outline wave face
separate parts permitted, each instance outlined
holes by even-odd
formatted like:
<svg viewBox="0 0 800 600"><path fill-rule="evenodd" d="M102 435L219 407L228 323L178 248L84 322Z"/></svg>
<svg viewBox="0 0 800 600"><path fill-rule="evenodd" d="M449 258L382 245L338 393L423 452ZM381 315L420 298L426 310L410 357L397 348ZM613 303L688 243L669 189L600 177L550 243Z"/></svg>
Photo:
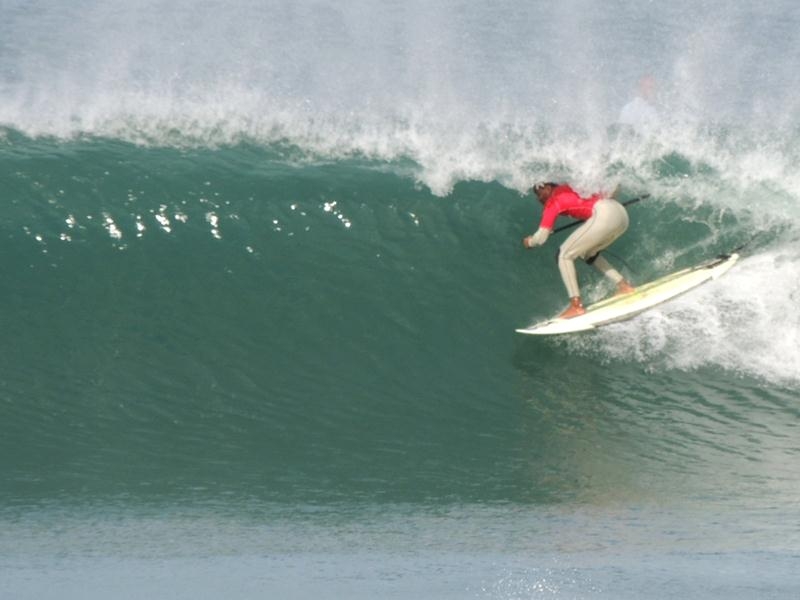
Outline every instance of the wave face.
<svg viewBox="0 0 800 600"><path fill-rule="evenodd" d="M797 9L670 3L664 6L514 3L478 7L463 2L240 2L129 1L123 6L85 0L69 3L3 1L0 25L0 254L3 258L0 405L0 498L8 506L57 499L206 497L295 501L606 503L622 498L733 497L741 503L792 503L800 377L798 112ZM539 209L524 191L539 179L569 179L583 193L620 184L623 196L652 195L630 209L632 227L611 249L624 272L641 282L747 243L744 259L726 277L639 318L586 336L540 340L518 339L513 329L557 312L565 300L550 248L525 253L519 243L538 220ZM638 133L618 124L618 115L644 73L655 78L657 119ZM604 296L610 288L584 269L580 278L588 299Z"/></svg>

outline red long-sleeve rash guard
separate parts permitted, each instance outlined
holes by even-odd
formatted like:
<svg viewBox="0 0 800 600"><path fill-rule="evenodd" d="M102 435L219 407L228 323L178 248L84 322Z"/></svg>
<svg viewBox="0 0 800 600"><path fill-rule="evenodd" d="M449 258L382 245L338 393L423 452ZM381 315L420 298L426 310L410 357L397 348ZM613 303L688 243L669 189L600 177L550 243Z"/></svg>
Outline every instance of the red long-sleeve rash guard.
<svg viewBox="0 0 800 600"><path fill-rule="evenodd" d="M595 194L585 199L580 197L569 185L563 184L554 188L549 198L545 203L541 220L540 227L552 230L559 215L565 214L579 220L588 220L592 215L595 203L603 197L599 194Z"/></svg>

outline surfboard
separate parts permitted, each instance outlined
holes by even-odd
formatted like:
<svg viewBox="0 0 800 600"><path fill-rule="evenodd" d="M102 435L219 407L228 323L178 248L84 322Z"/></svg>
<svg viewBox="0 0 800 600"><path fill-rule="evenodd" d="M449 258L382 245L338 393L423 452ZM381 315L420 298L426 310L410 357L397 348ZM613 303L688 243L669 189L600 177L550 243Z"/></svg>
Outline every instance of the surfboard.
<svg viewBox="0 0 800 600"><path fill-rule="evenodd" d="M534 335L554 335L593 330L609 324L629 319L643 312L689 291L706 282L716 279L732 268L739 258L737 253L722 255L692 267L678 271L637 287L635 292L612 297L588 306L585 314L567 319L553 318L516 331L523 334Z"/></svg>

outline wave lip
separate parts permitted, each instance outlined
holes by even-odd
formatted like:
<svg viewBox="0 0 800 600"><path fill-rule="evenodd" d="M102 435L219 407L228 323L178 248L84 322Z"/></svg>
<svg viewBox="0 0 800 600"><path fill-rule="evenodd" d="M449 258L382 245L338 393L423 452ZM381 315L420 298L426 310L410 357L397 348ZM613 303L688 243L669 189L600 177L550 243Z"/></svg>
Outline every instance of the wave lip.
<svg viewBox="0 0 800 600"><path fill-rule="evenodd" d="M0 124L34 137L51 136L64 140L87 136L174 147L213 147L252 143L268 147L281 142L313 155L334 160L355 156L388 161L404 158L419 165L418 180L439 195L447 195L460 180L498 181L521 192L538 178L569 176L593 187L608 177L608 165L618 161L657 176L657 160L674 151L726 173L741 188L766 182L798 194L796 117L799 104L790 91L800 86L792 56L797 55L797 15L787 9L777 18L771 10L736 6L721 16L712 7L694 8L691 28L677 6L603 7L581 0L570 10L513 2L502 11L476 6L467 11L455 0L428 6L379 3L345 5L307 0L285 4L239 0L229 8L213 0L200 9L187 0L156 7L146 0L111 7L97 0L29 4L10 0L0 27ZM651 140L609 139L608 130L619 124L621 108L637 93L637 83L647 73L657 82L656 104L664 125ZM715 148L708 128L746 133ZM530 35L544 23L552 23L550 37ZM662 45L641 32L658 29ZM571 42L575 30L583 31L580 45ZM567 42L573 50L566 55L557 49Z"/></svg>

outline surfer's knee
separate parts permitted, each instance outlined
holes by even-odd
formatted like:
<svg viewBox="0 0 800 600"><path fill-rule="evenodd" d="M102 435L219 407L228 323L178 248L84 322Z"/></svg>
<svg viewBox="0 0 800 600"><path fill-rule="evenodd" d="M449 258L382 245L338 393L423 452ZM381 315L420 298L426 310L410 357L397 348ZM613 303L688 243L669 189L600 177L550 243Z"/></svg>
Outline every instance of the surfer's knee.
<svg viewBox="0 0 800 600"><path fill-rule="evenodd" d="M559 249L557 256L558 261L560 262L564 260L572 262L580 257L581 253L580 249L570 246L564 243Z"/></svg>

